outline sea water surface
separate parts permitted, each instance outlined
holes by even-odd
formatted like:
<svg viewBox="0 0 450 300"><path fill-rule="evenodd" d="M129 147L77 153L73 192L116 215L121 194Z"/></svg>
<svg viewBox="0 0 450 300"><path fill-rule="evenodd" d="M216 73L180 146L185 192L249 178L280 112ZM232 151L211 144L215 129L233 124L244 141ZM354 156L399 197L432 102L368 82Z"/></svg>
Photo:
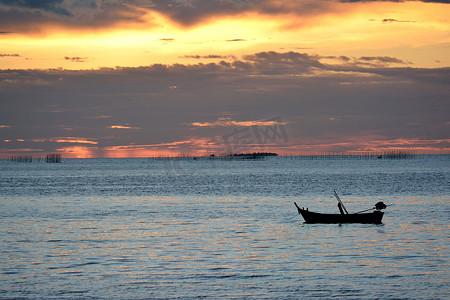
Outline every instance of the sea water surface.
<svg viewBox="0 0 450 300"><path fill-rule="evenodd" d="M0 299L346 299L450 299L449 237L450 195L450 155L416 156L409 159L316 159L272 157L262 160L182 159L65 159L60 163L18 163L0 159ZM338 212L332 190L339 193L350 213L369 208L379 201L389 204L381 225L359 224L304 224L293 203L321 212Z"/></svg>

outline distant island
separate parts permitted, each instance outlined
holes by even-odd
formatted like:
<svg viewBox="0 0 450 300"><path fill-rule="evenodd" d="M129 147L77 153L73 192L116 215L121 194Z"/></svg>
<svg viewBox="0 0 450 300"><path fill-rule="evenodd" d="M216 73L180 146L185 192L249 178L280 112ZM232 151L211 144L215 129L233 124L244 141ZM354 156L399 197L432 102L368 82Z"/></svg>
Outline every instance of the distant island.
<svg viewBox="0 0 450 300"><path fill-rule="evenodd" d="M257 153L241 153L229 155L229 156L246 157L257 157L274 156L278 156L278 154L277 153L263 152L259 152Z"/></svg>
<svg viewBox="0 0 450 300"><path fill-rule="evenodd" d="M221 156L220 158L239 159L264 159L265 157L278 156L278 154L277 153L265 152L261 152L255 153L257 152L253 153L242 153L230 154L225 156ZM210 157L216 157L213 153Z"/></svg>

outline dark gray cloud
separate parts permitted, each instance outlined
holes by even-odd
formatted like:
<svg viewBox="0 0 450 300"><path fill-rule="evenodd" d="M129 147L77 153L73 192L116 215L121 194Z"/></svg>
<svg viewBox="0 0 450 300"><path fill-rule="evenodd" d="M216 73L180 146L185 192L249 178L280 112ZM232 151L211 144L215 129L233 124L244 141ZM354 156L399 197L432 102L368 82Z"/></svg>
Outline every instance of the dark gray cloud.
<svg viewBox="0 0 450 300"><path fill-rule="evenodd" d="M236 59L236 57L232 55L214 55L210 54L212 55L188 55L182 56L179 58L183 58L200 59Z"/></svg>
<svg viewBox="0 0 450 300"><path fill-rule="evenodd" d="M389 78L398 78L420 82L425 83L446 85L450 85L450 68L438 68L434 69L424 68L417 68L407 67L405 68L384 68L362 69L356 69L360 72L380 75Z"/></svg>
<svg viewBox="0 0 450 300"><path fill-rule="evenodd" d="M244 57L252 67L256 72L264 74L304 74L311 73L313 69L324 69L328 68L319 61L319 56L312 55L294 52L280 53L271 51L269 52L263 52L245 56Z"/></svg>
<svg viewBox="0 0 450 300"><path fill-rule="evenodd" d="M51 23L57 23L57 18L50 16L45 16L41 11L35 10L22 10L15 8L4 8L0 7L0 26L7 34L32 31L33 32L39 31L41 26Z"/></svg>
<svg viewBox="0 0 450 300"><path fill-rule="evenodd" d="M0 57L20 57L20 55L18 54L12 54L4 53L0 53Z"/></svg>
<svg viewBox="0 0 450 300"><path fill-rule="evenodd" d="M210 18L219 15L231 15L250 10L254 8L255 4L261 1L231 0L233 1L206 0L188 1L166 0L153 0L154 6L151 8L168 16L175 21L186 26L190 26L199 22L206 18Z"/></svg>
<svg viewBox="0 0 450 300"><path fill-rule="evenodd" d="M324 64L319 56L297 53L262 52L246 56L239 60L189 65L180 64L170 65L157 64L138 68L105 68L97 70L0 70L0 108L1 132L0 149L38 148L50 152L58 148L73 146L77 137L81 146L102 148L133 144L145 145L176 142L191 139L213 139L234 132L229 127L201 128L188 125L197 122L214 122L225 117L235 121L264 120L276 116L283 117L291 143L328 143L351 139L365 138L437 140L448 138L448 116L450 112L450 68L429 69L402 67L376 67L346 63ZM50 142L64 136L73 138L69 144ZM137 129L135 130L112 130L118 126ZM95 145L85 144L85 140L99 142ZM38 146L33 140L41 141Z"/></svg>
<svg viewBox="0 0 450 300"><path fill-rule="evenodd" d="M319 58L333 59L345 63L346 65L371 67L380 66L387 66L393 64L401 64L405 65L410 64L402 60L394 57L382 56L365 56L357 58L358 57L340 56L323 56Z"/></svg>
<svg viewBox="0 0 450 300"><path fill-rule="evenodd" d="M414 23L417 21L404 20L400 20L391 18L387 18L382 20L383 23Z"/></svg>
<svg viewBox="0 0 450 300"><path fill-rule="evenodd" d="M74 15L69 11L63 7L64 3L64 0L38 0L40 1L32 0L0 0L0 4L8 6L18 7L22 8L39 9L61 15L71 17Z"/></svg>
<svg viewBox="0 0 450 300"><path fill-rule="evenodd" d="M175 22L184 26L191 26L219 16L231 16L248 12L255 12L269 15L290 14L297 14L303 16L311 14L319 14L326 10L326 9L332 1L287 1L265 0L229 0L225 1L221 0L153 0L152 10L159 12L169 17Z"/></svg>
<svg viewBox="0 0 450 300"><path fill-rule="evenodd" d="M366 63L374 65L380 65L399 64L406 64L408 63L400 59L394 57L382 56L378 56L374 57L370 56L363 56L365 57L360 57L354 61L354 62L358 64Z"/></svg>
<svg viewBox="0 0 450 300"><path fill-rule="evenodd" d="M376 61L388 63L404 63L404 61L394 57L386 57L388 56L380 57L370 57L364 56L366 57L360 57L360 60L367 61Z"/></svg>
<svg viewBox="0 0 450 300"><path fill-rule="evenodd" d="M65 56L64 59L72 62L85 62L89 59L86 57L71 57Z"/></svg>
<svg viewBox="0 0 450 300"><path fill-rule="evenodd" d="M127 75L151 76L158 75L196 74L200 76L220 76L230 74L235 75L244 70L243 77L249 74L274 75L280 74L289 75L311 74L317 71L340 71L350 73L358 72L422 81L439 84L445 84L450 83L450 68L435 68L385 67L375 67L356 64L346 64L350 61L362 61L404 64L404 61L394 57L377 57L365 56L357 58L344 56L323 56L294 52L283 52L267 51L243 56L242 59L237 59L233 56L210 55L202 56L182 56L186 58L211 58L216 59L225 58L234 60L228 62L224 61L206 64L202 63L190 65L178 64L171 65L157 64L140 67L128 67L102 68L98 70L84 71L62 71L50 70L46 71L12 70L5 70L1 71L4 75L1 80L8 77L4 74L16 75L20 78L29 76L44 79L57 78L72 75L84 78L108 76L112 74ZM342 60L343 64L327 64L320 61L325 58L334 58ZM71 57L65 56L66 60L76 61L88 59L86 57ZM19 54L0 54L10 56L16 56Z"/></svg>
<svg viewBox="0 0 450 300"><path fill-rule="evenodd" d="M226 40L226 42L243 42L247 40L244 39L228 39L230 40Z"/></svg>
<svg viewBox="0 0 450 300"><path fill-rule="evenodd" d="M6 33L35 32L40 32L47 25L52 25L65 26L71 28L95 28L111 26L125 22L137 24L146 22L141 18L147 13L138 6L128 5L128 2L132 4L134 1L125 1L114 0L110 1L88 0L57 0L39 1L29 0L25 1L19 0L0 0L0 29Z"/></svg>

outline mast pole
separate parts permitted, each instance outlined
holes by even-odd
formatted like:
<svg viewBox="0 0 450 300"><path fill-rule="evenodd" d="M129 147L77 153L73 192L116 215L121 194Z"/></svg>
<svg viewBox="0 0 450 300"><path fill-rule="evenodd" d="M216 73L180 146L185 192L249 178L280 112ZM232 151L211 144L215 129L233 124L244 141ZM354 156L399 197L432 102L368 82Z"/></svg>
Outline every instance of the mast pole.
<svg viewBox="0 0 450 300"><path fill-rule="evenodd" d="M348 214L348 212L345 207L336 191L334 191L334 194L340 205L342 207L346 214Z"/></svg>

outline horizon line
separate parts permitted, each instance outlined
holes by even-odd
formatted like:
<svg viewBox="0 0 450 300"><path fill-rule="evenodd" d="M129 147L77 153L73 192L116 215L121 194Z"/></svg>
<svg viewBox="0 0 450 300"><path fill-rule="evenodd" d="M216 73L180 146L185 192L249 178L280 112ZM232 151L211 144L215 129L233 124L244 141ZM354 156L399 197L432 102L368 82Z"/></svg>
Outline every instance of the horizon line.
<svg viewBox="0 0 450 300"><path fill-rule="evenodd" d="M334 157L332 156L341 157L362 157L405 156L409 157L431 155L450 155L450 151L445 151L437 153L430 153L410 151L395 151L378 151L380 152L370 151L330 152L315 152L293 153L278 154L273 152L260 152L244 153L222 154L197 155L185 154L176 155L144 156L113 157L65 157L61 155L61 159L128 159L139 158L162 159L177 158L181 159L186 158L208 158L212 159L231 158L238 158L242 155L264 154L266 153L275 154L277 155L272 155L260 156L264 158L268 157ZM45 160L47 154L40 155L16 155L0 156L0 160L13 160L19 158L30 158L34 160ZM52 153L53 154L61 154L57 152Z"/></svg>

